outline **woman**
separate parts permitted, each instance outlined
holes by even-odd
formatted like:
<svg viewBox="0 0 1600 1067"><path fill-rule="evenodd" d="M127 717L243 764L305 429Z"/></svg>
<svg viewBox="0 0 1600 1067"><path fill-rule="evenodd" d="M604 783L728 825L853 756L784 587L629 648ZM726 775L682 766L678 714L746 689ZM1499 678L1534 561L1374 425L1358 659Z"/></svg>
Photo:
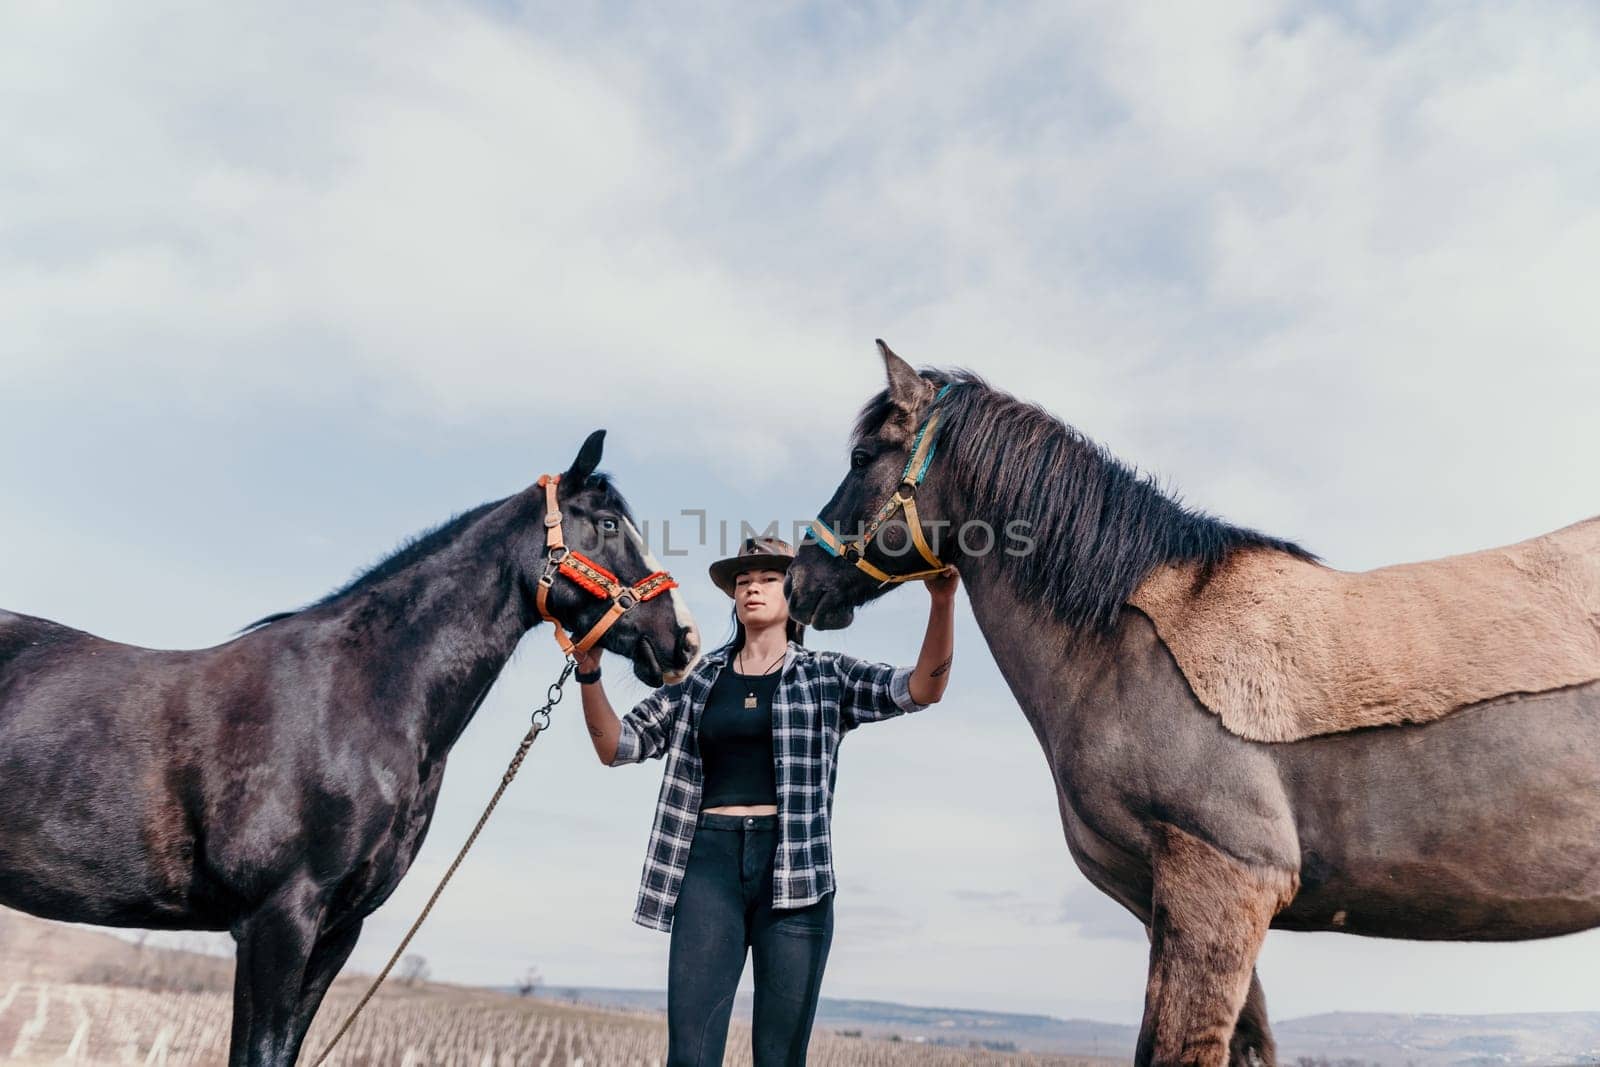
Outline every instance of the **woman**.
<svg viewBox="0 0 1600 1067"><path fill-rule="evenodd" d="M748 949L754 958L753 1056L756 1067L803 1065L834 924L830 819L839 739L856 725L922 709L943 697L953 649L954 569L926 581L933 601L917 667L899 668L803 647L803 627L789 618L782 584L794 550L777 538L749 538L736 556L713 563L710 577L734 602L734 637L701 660L682 681L657 690L619 720L601 687L598 652L579 659L579 673L585 716L599 759L610 767L665 755L667 761L634 918L644 926L671 932L668 981L669 1067L721 1065L732 1005Z"/></svg>

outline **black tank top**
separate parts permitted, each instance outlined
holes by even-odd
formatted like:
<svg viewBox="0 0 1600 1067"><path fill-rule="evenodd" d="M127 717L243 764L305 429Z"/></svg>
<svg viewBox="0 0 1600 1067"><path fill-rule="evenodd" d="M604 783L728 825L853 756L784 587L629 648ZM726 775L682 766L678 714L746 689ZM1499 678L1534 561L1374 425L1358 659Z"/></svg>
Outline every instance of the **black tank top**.
<svg viewBox="0 0 1600 1067"><path fill-rule="evenodd" d="M702 808L730 805L776 804L771 704L781 672L752 676L738 674L729 666L719 671L699 720L698 742L703 768ZM746 707L747 695L754 693L756 707Z"/></svg>

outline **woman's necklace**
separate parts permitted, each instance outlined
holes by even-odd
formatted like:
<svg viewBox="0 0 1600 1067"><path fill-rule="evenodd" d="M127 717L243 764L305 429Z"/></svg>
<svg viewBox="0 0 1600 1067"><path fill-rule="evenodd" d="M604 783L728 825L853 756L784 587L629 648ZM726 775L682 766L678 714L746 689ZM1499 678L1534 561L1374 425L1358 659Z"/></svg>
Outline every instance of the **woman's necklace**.
<svg viewBox="0 0 1600 1067"><path fill-rule="evenodd" d="M753 687L747 682L747 693L743 703L745 709L754 709L758 707L758 701ZM787 646L783 652L759 675L764 676L770 673L774 667L783 659L787 652ZM745 677L755 677L746 674ZM741 658L744 650L741 650Z"/></svg>

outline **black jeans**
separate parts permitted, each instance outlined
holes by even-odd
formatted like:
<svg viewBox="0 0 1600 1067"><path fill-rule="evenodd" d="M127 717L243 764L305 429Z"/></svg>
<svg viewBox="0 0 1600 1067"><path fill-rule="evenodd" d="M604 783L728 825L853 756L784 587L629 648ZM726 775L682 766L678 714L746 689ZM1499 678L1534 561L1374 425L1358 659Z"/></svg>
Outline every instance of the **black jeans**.
<svg viewBox="0 0 1600 1067"><path fill-rule="evenodd" d="M754 964L753 1057L755 1067L803 1067L833 929L833 893L806 907L779 910L772 907L777 817L701 813L672 921L668 979L669 1067L715 1067L722 1063L733 1002L748 950L752 950Z"/></svg>

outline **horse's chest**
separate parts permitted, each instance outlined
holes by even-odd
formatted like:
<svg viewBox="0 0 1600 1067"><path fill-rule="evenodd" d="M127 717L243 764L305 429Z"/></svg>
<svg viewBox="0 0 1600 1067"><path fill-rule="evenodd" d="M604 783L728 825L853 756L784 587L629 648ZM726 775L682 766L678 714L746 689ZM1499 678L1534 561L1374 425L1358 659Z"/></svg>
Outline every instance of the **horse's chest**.
<svg viewBox="0 0 1600 1067"><path fill-rule="evenodd" d="M389 802L390 816L382 831L368 842L366 860L358 868L348 884L346 898L353 907L364 914L379 907L393 892L409 870L423 844L437 801L443 770L442 764L430 773L426 771L407 788L398 790Z"/></svg>

